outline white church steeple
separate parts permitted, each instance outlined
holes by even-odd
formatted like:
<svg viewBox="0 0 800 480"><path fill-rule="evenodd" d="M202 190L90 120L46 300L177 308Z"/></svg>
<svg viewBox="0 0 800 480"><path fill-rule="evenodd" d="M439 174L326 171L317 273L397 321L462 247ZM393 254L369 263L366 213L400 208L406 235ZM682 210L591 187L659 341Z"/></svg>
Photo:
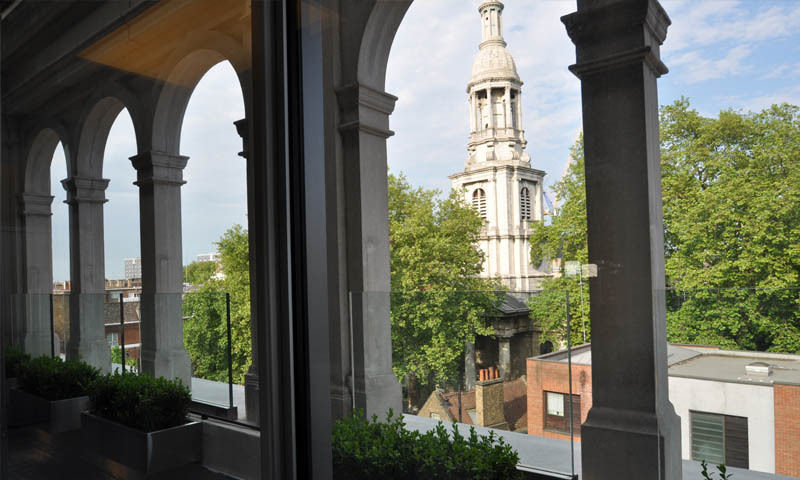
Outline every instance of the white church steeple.
<svg viewBox="0 0 800 480"><path fill-rule="evenodd" d="M450 176L453 188L464 190L467 203L473 205L485 221L480 244L486 255L483 276L501 279L513 292L537 289L540 279L548 274L529 264L529 222L543 219L542 183L545 172L531 168L531 158L525 151L526 146L522 118L522 84L513 57L508 51L503 36L502 13L505 5L499 1L484 1L479 8L481 23L481 40L467 87L470 116L470 132L464 171Z"/></svg>

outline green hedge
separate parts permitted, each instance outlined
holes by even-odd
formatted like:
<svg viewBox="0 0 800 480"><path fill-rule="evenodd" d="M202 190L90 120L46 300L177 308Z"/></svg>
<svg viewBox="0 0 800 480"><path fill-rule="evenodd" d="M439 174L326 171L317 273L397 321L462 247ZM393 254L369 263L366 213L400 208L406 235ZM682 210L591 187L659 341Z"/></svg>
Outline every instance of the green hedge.
<svg viewBox="0 0 800 480"><path fill-rule="evenodd" d="M101 376L94 381L89 392L91 413L115 422L146 432L156 431L184 424L188 422L188 414L191 401L190 391L178 379L171 381L162 377L154 378L146 374L138 375L134 373L127 373Z"/></svg>
<svg viewBox="0 0 800 480"><path fill-rule="evenodd" d="M21 369L25 363L31 360L31 356L18 348L11 346L7 346L4 350L4 360L6 372L6 378L15 378L19 376Z"/></svg>
<svg viewBox="0 0 800 480"><path fill-rule="evenodd" d="M479 436L471 426L469 436L465 437L458 432L454 422L451 432L440 422L434 430L424 433L405 429L402 416L394 417L390 410L386 423L379 422L376 415L367 421L360 411L335 423L332 434L334 478L351 480L368 479L416 479L420 478L450 480L493 480L522 478L516 469L518 454L493 432L486 436Z"/></svg>
<svg viewBox="0 0 800 480"><path fill-rule="evenodd" d="M18 373L18 384L20 389L29 393L52 401L78 397L87 395L90 384L99 376L99 370L83 362L70 360L64 362L59 358L54 358L43 356L26 361L21 364Z"/></svg>

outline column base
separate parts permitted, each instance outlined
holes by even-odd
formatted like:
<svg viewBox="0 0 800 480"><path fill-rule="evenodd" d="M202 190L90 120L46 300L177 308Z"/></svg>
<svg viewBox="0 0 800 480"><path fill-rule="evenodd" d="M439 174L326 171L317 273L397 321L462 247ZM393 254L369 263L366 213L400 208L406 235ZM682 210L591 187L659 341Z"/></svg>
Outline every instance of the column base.
<svg viewBox="0 0 800 480"><path fill-rule="evenodd" d="M104 293L73 293L70 297L70 335L66 355L67 359L75 359L83 361L99 369L104 373L109 373L111 369L111 355L109 345L105 338L104 323Z"/></svg>
<svg viewBox="0 0 800 480"><path fill-rule="evenodd" d="M28 294L25 303L25 317L26 317L22 343L25 352L34 357L43 356L50 356L51 352L50 309L50 295L44 294Z"/></svg>
<svg viewBox="0 0 800 480"><path fill-rule="evenodd" d="M74 342L71 337L67 348L66 357L69 360L80 360L101 370L102 373L111 373L111 359L110 348L105 338L93 339L88 339L81 342Z"/></svg>
<svg viewBox="0 0 800 480"><path fill-rule="evenodd" d="M245 376L245 403L246 417L247 421L256 425L260 425L259 382L258 375L252 365L250 371Z"/></svg>
<svg viewBox="0 0 800 480"><path fill-rule="evenodd" d="M334 421L349 416L353 409L353 400L351 391L348 385L336 385L332 384L330 393L332 409L332 418Z"/></svg>
<svg viewBox="0 0 800 480"><path fill-rule="evenodd" d="M402 389L394 374L389 374L357 379L356 380L356 408L364 409L368 418L374 414L381 419L385 419L390 408L395 416L402 414Z"/></svg>
<svg viewBox="0 0 800 480"><path fill-rule="evenodd" d="M159 351L141 350L141 363L143 372L149 373L155 377L163 377L170 380L176 379L180 379L183 385L191 389L191 361L186 351L182 348L169 351Z"/></svg>
<svg viewBox="0 0 800 480"><path fill-rule="evenodd" d="M660 415L636 411L596 407L590 410L586 421L581 427L582 459L581 457L582 471L581 478L585 480L601 480L621 478L651 478L661 480L681 480L680 420L669 403L668 411ZM671 444L665 444L665 438L671 439Z"/></svg>

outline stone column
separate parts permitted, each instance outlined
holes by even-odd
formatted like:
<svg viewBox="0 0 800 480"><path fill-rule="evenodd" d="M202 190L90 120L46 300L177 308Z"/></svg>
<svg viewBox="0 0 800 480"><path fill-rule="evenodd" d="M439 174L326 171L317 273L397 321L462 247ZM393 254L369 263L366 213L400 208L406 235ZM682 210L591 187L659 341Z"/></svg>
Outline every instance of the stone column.
<svg viewBox="0 0 800 480"><path fill-rule="evenodd" d="M259 424L259 383L257 366L258 362L257 335L258 323L255 313L259 310L253 306L259 299L258 290L254 280L258 277L254 274L255 263L250 261L251 323L251 354L252 362L245 376L245 407L247 420L255 424ZM246 118L234 122L237 132L242 139L243 149L238 155L247 161L247 184L248 212L253 211L255 199L254 191L257 187L252 163L249 154L248 142L250 125ZM248 214L248 232L255 232L255 217ZM249 235L249 251L257 251L255 235Z"/></svg>
<svg viewBox="0 0 800 480"><path fill-rule="evenodd" d="M508 129L512 128L513 124L511 117L511 104L510 89L510 85L506 85L504 92L504 128Z"/></svg>
<svg viewBox="0 0 800 480"><path fill-rule="evenodd" d="M360 84L353 84L337 90L341 113L339 129L341 133L344 161L344 209L346 237L348 290L352 293L351 311L354 391L356 408L366 409L367 415L377 414L381 418L391 407L396 413L401 411L401 388L392 370L392 354L390 320L390 273L388 231L388 195L386 139L394 133L388 129L389 117L394 108L396 97Z"/></svg>
<svg viewBox="0 0 800 480"><path fill-rule="evenodd" d="M668 398L664 287L665 283L657 78L668 71L659 57L659 47L665 38L670 19L656 0L578 0L578 12L561 17L576 47L577 63L569 68L581 80L585 150L589 262L598 265L598 277L591 279L593 405L581 430L583 478L587 480L618 478L648 478L673 480L681 478L680 423Z"/></svg>
<svg viewBox="0 0 800 480"><path fill-rule="evenodd" d="M69 206L70 263L71 279L71 290L69 302L70 314L70 336L67 348L67 358L80 359L105 371L110 371L110 350L105 338L104 323L105 274L104 267L104 227L103 204L107 201L104 194L110 180L104 179L73 176L61 182L68 194L66 202Z"/></svg>
<svg viewBox="0 0 800 480"><path fill-rule="evenodd" d="M492 135L497 135L494 131L497 127L495 123L495 115L496 107L492 93L493 88L489 87L486 89L487 93L487 103L489 110L489 129L493 130Z"/></svg>
<svg viewBox="0 0 800 480"><path fill-rule="evenodd" d="M141 323L141 360L142 370L158 377L162 376L169 379L179 378L185 386L191 387L191 363L184 346L182 311L183 278L182 269L181 187L184 183L182 173L188 161L188 157L153 151L149 151L130 158L137 173L137 185L139 189L142 270Z"/></svg>
<svg viewBox="0 0 800 480"><path fill-rule="evenodd" d="M52 265L52 244L51 207L54 197L50 195L24 193L19 196L20 212L23 223L25 275L24 295L21 300L24 307L24 322L19 343L25 351L33 356L51 355L50 304L53 286Z"/></svg>
<svg viewBox="0 0 800 480"><path fill-rule="evenodd" d="M516 111L517 119L517 129L522 131L522 111L523 107L522 98L522 90L518 88L517 93L517 99L516 103L517 107Z"/></svg>
<svg viewBox="0 0 800 480"><path fill-rule="evenodd" d="M498 367L500 376L505 379L510 378L511 370L511 337L498 337Z"/></svg>
<svg viewBox="0 0 800 480"><path fill-rule="evenodd" d="M470 95L470 128L471 128L470 132L473 133L477 130L476 125L477 120L476 101L476 96L473 92Z"/></svg>
<svg viewBox="0 0 800 480"><path fill-rule="evenodd" d="M464 372L464 390L468 391L474 388L476 380L476 373L475 344L471 342L467 342L465 346L464 361L465 365Z"/></svg>

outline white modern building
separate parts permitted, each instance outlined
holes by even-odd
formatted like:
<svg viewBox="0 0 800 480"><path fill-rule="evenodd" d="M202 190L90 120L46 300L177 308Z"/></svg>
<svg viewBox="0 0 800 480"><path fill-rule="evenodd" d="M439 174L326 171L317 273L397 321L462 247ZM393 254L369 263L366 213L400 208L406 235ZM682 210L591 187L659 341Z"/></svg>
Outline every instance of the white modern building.
<svg viewBox="0 0 800 480"><path fill-rule="evenodd" d="M198 262L217 262L221 261L221 255L217 252L213 252L211 253L201 254L197 255L196 260Z"/></svg>
<svg viewBox="0 0 800 480"><path fill-rule="evenodd" d="M705 460L711 465L724 464L728 466L795 477L800 476L800 355L726 350L713 346L669 344L667 350L669 399L680 418L681 430L681 453L683 459L697 461ZM567 350L528 359L528 433L559 438L547 427L550 414L544 415L545 407L540 400L544 394L567 396ZM573 387L573 403L579 405L574 419L583 423L592 404L592 352L591 343L572 348ZM581 437L580 427L576 427L576 439Z"/></svg>
<svg viewBox="0 0 800 480"><path fill-rule="evenodd" d="M129 258L124 260L125 272L125 280L142 279L142 262L140 257L138 258Z"/></svg>
<svg viewBox="0 0 800 480"><path fill-rule="evenodd" d="M470 116L470 133L464 170L449 177L453 188L463 190L467 203L472 205L485 220L479 244L486 255L482 276L499 279L513 291L528 291L536 289L539 282L549 272L530 264L529 222L543 220L543 179L546 172L532 168L530 156L525 151L526 143L522 120L522 82L517 72L514 59L507 49L502 32L502 20L503 4L498 1L486 1L479 6L482 25L482 38L467 88Z"/></svg>

